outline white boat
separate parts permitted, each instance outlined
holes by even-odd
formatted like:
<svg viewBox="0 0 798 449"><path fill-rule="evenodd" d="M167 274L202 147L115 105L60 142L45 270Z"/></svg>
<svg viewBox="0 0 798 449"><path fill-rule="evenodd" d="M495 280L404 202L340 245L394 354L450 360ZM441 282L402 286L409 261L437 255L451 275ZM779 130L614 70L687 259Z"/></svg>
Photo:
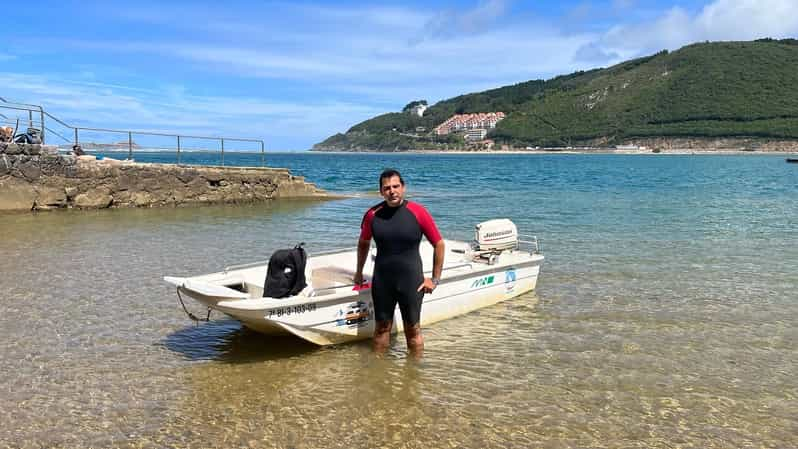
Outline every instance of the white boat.
<svg viewBox="0 0 798 449"><path fill-rule="evenodd" d="M269 335L292 334L317 345L328 345L369 338L374 332L374 314L370 288L355 288L353 280L357 249L349 249L308 256L305 273L308 285L299 294L285 298L263 297L263 287L269 262L230 267L221 272L191 277L164 277L165 281L177 287L177 294L186 311L182 295L189 296L207 307L235 318L251 329ZM487 221L477 226L476 237L473 242L445 240L446 251L441 281L433 293L424 296L421 320L422 327L446 319L458 316L520 295L534 289L543 260L536 237L519 235L513 223L505 219ZM420 250L426 276L430 276L434 248L423 239ZM370 281L376 251L373 247L364 268L364 277ZM394 333L402 329L401 316L397 307L394 317Z"/></svg>

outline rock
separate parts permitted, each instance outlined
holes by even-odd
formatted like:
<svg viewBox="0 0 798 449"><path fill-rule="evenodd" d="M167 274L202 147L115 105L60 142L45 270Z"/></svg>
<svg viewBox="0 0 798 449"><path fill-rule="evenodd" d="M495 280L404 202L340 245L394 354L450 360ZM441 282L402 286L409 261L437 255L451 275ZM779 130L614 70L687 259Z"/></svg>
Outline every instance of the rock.
<svg viewBox="0 0 798 449"><path fill-rule="evenodd" d="M193 179L188 183L187 182L186 188L189 192L196 193L203 192L207 189L208 185L207 181L201 177L197 177Z"/></svg>
<svg viewBox="0 0 798 449"><path fill-rule="evenodd" d="M198 175L198 171L194 169L182 169L177 172L176 176L178 180L179 180L183 183L189 183L195 179Z"/></svg>
<svg viewBox="0 0 798 449"><path fill-rule="evenodd" d="M68 186L64 188L64 192L68 199L72 199L76 196L78 192L78 187Z"/></svg>
<svg viewBox="0 0 798 449"><path fill-rule="evenodd" d="M134 173L127 171L123 171L120 175L117 182L117 188L121 190L130 190L135 188L137 180Z"/></svg>
<svg viewBox="0 0 798 449"><path fill-rule="evenodd" d="M112 203L113 199L108 188L99 188L88 191L88 192L79 194L75 197L74 202L75 206L82 208L107 208Z"/></svg>
<svg viewBox="0 0 798 449"><path fill-rule="evenodd" d="M30 181L34 181L38 179L41 175L42 170L40 164L36 161L31 160L24 163L19 166L18 169L22 176L26 179Z"/></svg>
<svg viewBox="0 0 798 449"><path fill-rule="evenodd" d="M4 151L5 154L12 155L23 154L24 151L22 147L18 144L8 144L5 150Z"/></svg>
<svg viewBox="0 0 798 449"><path fill-rule="evenodd" d="M0 155L0 176L2 176L6 175L10 172L12 168L12 164L8 157L4 154Z"/></svg>
<svg viewBox="0 0 798 449"><path fill-rule="evenodd" d="M324 195L315 186L308 184L303 181L294 179L279 186L278 193L278 197L311 197Z"/></svg>
<svg viewBox="0 0 798 449"><path fill-rule="evenodd" d="M214 184L220 181L225 178L225 175L217 169L213 169L203 173L203 176L209 183Z"/></svg>
<svg viewBox="0 0 798 449"><path fill-rule="evenodd" d="M67 178L78 178L79 174L79 170L77 166L75 165L69 165L64 168L64 176Z"/></svg>
<svg viewBox="0 0 798 449"><path fill-rule="evenodd" d="M52 187L38 187L38 194L35 200L35 205L36 209L51 209L65 207L67 204L67 195L63 189Z"/></svg>
<svg viewBox="0 0 798 449"><path fill-rule="evenodd" d="M55 145L41 145L41 154L44 154L54 156L58 155L58 147Z"/></svg>
<svg viewBox="0 0 798 449"><path fill-rule="evenodd" d="M137 207L141 207L150 206L153 202L153 196L148 192L136 192L131 194L131 202Z"/></svg>
<svg viewBox="0 0 798 449"><path fill-rule="evenodd" d="M130 191L124 190L126 191L115 191L113 194L113 202L114 206L121 207L127 207L132 205L132 200L131 202L132 194Z"/></svg>
<svg viewBox="0 0 798 449"><path fill-rule="evenodd" d="M0 195L0 210L30 210L33 208L37 194L33 186L28 183L21 183L12 177L5 181L0 180L0 191L3 195Z"/></svg>
<svg viewBox="0 0 798 449"><path fill-rule="evenodd" d="M169 202L173 204L179 204L184 202L187 200L187 196L185 191L181 190L176 190L172 192L171 193L171 197Z"/></svg>

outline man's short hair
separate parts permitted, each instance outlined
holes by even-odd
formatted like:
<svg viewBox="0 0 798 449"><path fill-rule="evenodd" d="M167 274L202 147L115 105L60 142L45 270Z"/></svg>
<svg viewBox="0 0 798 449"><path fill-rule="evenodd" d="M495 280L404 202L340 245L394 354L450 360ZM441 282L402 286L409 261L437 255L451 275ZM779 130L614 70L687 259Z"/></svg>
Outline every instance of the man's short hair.
<svg viewBox="0 0 798 449"><path fill-rule="evenodd" d="M384 179L389 179L395 176L399 178L401 185L404 185L405 183L399 171L395 169L390 168L384 170L381 174L379 180L379 187L382 191L382 184Z"/></svg>

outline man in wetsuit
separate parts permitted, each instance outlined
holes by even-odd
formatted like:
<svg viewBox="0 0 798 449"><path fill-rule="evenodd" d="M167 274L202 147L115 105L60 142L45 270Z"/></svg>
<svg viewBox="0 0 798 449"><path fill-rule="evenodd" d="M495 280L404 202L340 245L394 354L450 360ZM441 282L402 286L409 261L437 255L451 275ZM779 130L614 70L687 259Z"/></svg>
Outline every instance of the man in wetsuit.
<svg viewBox="0 0 798 449"><path fill-rule="evenodd" d="M371 290L374 306L376 325L373 339L375 351L382 354L389 345L394 311L398 303L404 324L404 330L409 350L416 358L423 354L423 339L420 327L421 306L424 294L433 292L440 280L445 252L444 242L432 218L425 208L419 204L404 199L405 183L397 170L387 169L380 175L380 191L385 201L369 209L363 218L359 242L356 272L354 279L356 284L363 284L362 271L369 251L371 238L375 240L377 249ZM419 249L422 234L434 247L432 278L424 277Z"/></svg>

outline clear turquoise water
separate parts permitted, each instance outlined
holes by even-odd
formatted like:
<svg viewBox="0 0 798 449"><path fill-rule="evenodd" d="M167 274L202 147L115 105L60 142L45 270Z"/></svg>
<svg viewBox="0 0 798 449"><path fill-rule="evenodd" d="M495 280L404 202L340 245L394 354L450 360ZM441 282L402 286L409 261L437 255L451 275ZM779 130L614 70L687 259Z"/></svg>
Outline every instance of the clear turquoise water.
<svg viewBox="0 0 798 449"><path fill-rule="evenodd" d="M23 447L678 447L792 447L798 434L798 276L798 166L771 155L495 155L267 154L268 165L288 168L330 191L354 194L352 198L326 202L283 202L254 206L49 213L0 216L3 231L0 318L0 446ZM364 209L377 202L376 179L384 167L398 167L406 177L411 198L427 205L447 238L470 239L474 223L495 217L511 217L522 231L540 237L546 259L536 293L427 328L427 350L422 364L407 362L403 341L396 341L386 360L374 359L367 344L318 349L289 339L271 341L218 316L214 322L196 328L183 317L172 291L160 280L163 275L190 275L267 257L272 250L305 241L312 250L353 245ZM226 162L260 163L259 157L226 155ZM136 154L138 161L165 156Z"/></svg>

